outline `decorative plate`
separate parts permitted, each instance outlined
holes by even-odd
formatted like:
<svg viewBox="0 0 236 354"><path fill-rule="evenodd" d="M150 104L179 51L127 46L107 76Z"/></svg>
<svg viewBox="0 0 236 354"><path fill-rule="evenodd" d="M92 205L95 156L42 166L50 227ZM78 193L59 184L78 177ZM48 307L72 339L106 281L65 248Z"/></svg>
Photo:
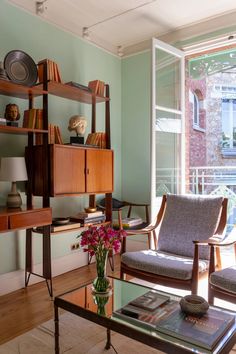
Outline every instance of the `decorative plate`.
<svg viewBox="0 0 236 354"><path fill-rule="evenodd" d="M8 52L4 59L4 67L6 71L7 75L12 82L28 86L32 86L36 83L38 75L37 71L37 67L35 63L31 57L27 54L24 52L20 50L15 50Z"/></svg>
<svg viewBox="0 0 236 354"><path fill-rule="evenodd" d="M71 218L59 217L57 218L53 218L52 222L54 226L55 225L63 225L69 223L70 219Z"/></svg>

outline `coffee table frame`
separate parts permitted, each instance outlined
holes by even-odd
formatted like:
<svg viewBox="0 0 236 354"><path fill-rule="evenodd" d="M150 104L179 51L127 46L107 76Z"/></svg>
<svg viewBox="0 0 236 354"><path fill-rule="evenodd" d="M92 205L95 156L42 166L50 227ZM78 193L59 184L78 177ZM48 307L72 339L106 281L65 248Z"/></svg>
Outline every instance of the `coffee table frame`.
<svg viewBox="0 0 236 354"><path fill-rule="evenodd" d="M88 283L83 286L55 297L54 302L55 339L55 354L60 354L59 341L59 308L63 309L69 312L106 328L107 330L107 339L105 349L109 349L111 345L111 331L119 333L125 336L169 354L181 354L194 352L194 350L180 345L181 341L177 343L173 343L173 337L170 336L170 340L156 337L142 331L140 327L130 326L127 322L127 325L110 318L99 315L96 313L67 301L61 297L67 294L90 285L90 283ZM233 333L227 339L227 334L220 340L216 348L212 352L206 351L207 353L218 354L228 354L236 342L236 323L229 331ZM124 282L127 281L111 277L110 278ZM217 350L221 345L223 340L225 342L223 347ZM183 345L187 342L182 341ZM133 285L139 285L138 283ZM192 345L193 349L194 345Z"/></svg>

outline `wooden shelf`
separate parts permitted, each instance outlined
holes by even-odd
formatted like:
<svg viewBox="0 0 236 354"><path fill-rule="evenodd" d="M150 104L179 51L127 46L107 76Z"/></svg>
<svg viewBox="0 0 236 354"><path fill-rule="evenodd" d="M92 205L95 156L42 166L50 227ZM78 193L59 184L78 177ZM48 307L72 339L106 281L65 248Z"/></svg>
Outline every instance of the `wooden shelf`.
<svg viewBox="0 0 236 354"><path fill-rule="evenodd" d="M10 126L0 125L0 133L18 134L22 134L22 135L30 133L43 133L47 134L48 132L48 130L34 129L29 128L15 127Z"/></svg>
<svg viewBox="0 0 236 354"><path fill-rule="evenodd" d="M24 99L28 99L32 96L37 97L35 96L40 96L45 93L46 94L47 92L42 89L43 88L38 86L30 87L29 87L17 84L10 81L2 80L0 78L0 95L2 95L20 98Z"/></svg>
<svg viewBox="0 0 236 354"><path fill-rule="evenodd" d="M83 103L92 104L94 95L90 92L83 90L79 88L57 82L49 81L48 84L48 93L56 96L72 100L78 101ZM95 99L97 99L95 103L99 103L109 101L110 99L106 97L96 95ZM41 83L38 87L42 87Z"/></svg>
<svg viewBox="0 0 236 354"><path fill-rule="evenodd" d="M85 230L84 229L89 227L87 226L96 226L98 227L104 225L102 226L108 225L110 224L109 220L108 222L106 222L95 224L91 224L89 225L87 224L83 226L76 228L70 229L72 228L68 229L62 230L54 232L51 231L51 235L56 235L58 234L72 232ZM33 228L33 232L35 233L42 234L42 231L37 229L38 228Z"/></svg>

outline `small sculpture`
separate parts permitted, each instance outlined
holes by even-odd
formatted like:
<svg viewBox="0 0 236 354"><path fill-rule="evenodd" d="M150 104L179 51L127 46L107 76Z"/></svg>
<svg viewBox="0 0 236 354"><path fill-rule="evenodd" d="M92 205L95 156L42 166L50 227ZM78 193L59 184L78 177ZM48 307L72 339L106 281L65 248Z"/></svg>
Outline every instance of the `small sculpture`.
<svg viewBox="0 0 236 354"><path fill-rule="evenodd" d="M68 128L69 131L75 131L77 136L75 137L70 137L70 143L80 144L84 144L84 138L83 136L85 132L87 125L87 121L85 117L77 115L75 115L70 118Z"/></svg>
<svg viewBox="0 0 236 354"><path fill-rule="evenodd" d="M19 108L17 104L7 104L5 110L5 115L4 115L7 120L12 121L16 121L20 119L20 115Z"/></svg>

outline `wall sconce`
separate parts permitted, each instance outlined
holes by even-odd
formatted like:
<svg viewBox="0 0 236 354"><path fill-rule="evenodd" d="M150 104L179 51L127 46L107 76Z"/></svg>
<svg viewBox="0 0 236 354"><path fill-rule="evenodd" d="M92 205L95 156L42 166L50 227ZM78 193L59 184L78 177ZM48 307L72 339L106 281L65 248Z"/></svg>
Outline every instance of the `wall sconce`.
<svg viewBox="0 0 236 354"><path fill-rule="evenodd" d="M19 181L24 181L28 180L27 172L26 168L25 159L24 157L6 157L2 158L1 157L0 179L2 181L11 181L12 183L11 191L8 195L7 200L7 207L12 208L19 208L22 204L21 196L20 195L17 191L16 182Z"/></svg>

